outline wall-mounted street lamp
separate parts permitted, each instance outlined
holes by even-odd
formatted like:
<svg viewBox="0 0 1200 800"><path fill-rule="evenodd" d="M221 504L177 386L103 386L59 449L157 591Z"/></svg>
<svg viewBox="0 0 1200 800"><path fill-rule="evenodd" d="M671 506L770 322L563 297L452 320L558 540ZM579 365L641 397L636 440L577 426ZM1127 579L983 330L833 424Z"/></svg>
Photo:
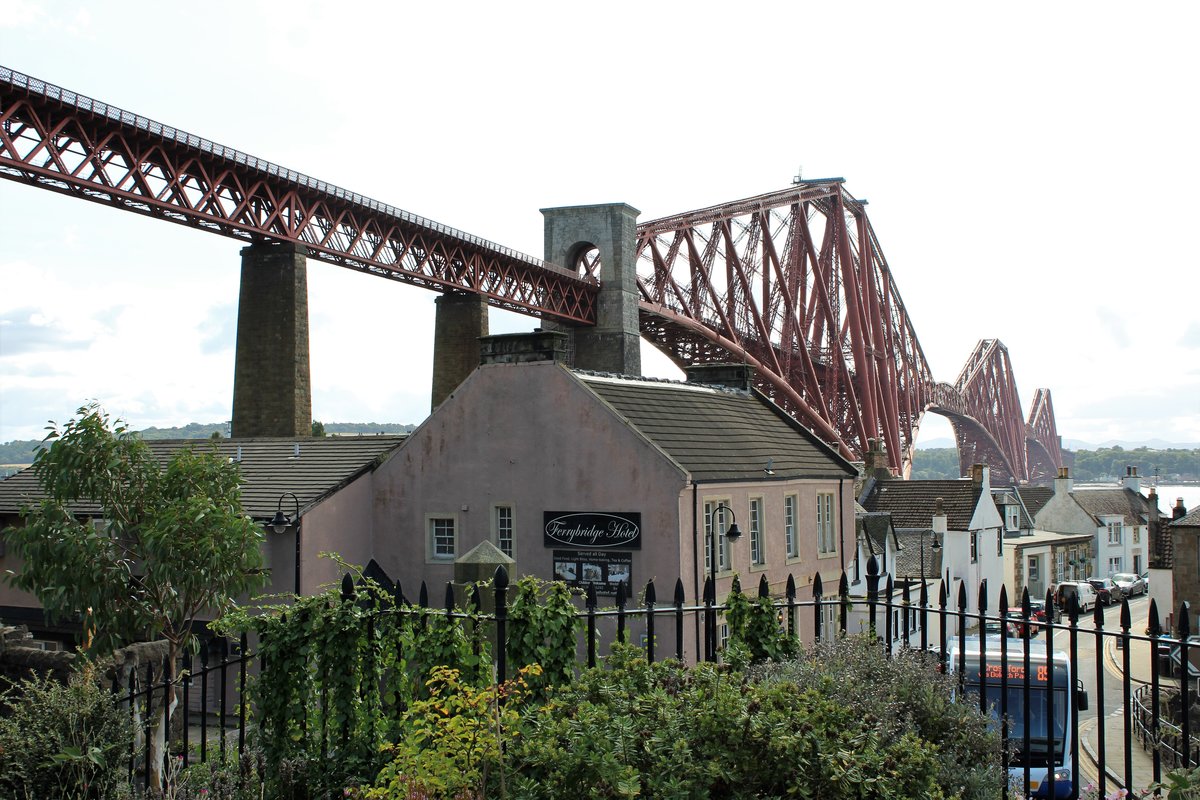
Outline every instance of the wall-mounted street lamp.
<svg viewBox="0 0 1200 800"><path fill-rule="evenodd" d="M276 534L283 534L294 522L295 528L294 586L294 593L298 598L301 594L301 521L298 497L292 492L284 492L279 498L276 513L268 525ZM294 517L285 516L282 511L282 506L286 497L292 498L294 505Z"/></svg>
<svg viewBox="0 0 1200 800"><path fill-rule="evenodd" d="M719 530L724 529L724 535L730 542L735 541L741 536L741 532L736 522L736 516L730 507L722 503L712 510L710 553L710 574L713 604L716 605L716 581L718 569L718 538ZM712 628L708 633L709 660L715 660L716 646L716 615L712 614ZM725 511L732 517L732 523L725 529ZM716 526L717 512L720 512L720 527Z"/></svg>

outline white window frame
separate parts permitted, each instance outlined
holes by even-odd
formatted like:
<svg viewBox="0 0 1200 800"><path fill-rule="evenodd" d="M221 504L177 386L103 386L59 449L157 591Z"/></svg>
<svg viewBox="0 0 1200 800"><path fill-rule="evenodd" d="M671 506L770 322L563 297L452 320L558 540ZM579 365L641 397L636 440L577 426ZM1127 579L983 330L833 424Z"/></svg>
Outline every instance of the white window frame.
<svg viewBox="0 0 1200 800"><path fill-rule="evenodd" d="M763 517L763 511L764 505L762 496L749 498L749 522L751 561L752 567L763 567L766 563Z"/></svg>
<svg viewBox="0 0 1200 800"><path fill-rule="evenodd" d="M1116 573L1123 572L1123 557L1119 556L1109 557L1107 561L1108 569L1108 575L1110 576Z"/></svg>
<svg viewBox="0 0 1200 800"><path fill-rule="evenodd" d="M979 550L978 545L978 531L970 531L970 559L971 563L977 563Z"/></svg>
<svg viewBox="0 0 1200 800"><path fill-rule="evenodd" d="M453 513L426 513L425 521L426 562L433 564L451 564L458 555L458 534L459 528L458 515ZM452 544L452 553L448 555L437 553L437 547L435 543L435 526L441 522L449 522L451 526Z"/></svg>
<svg viewBox="0 0 1200 800"><path fill-rule="evenodd" d="M1027 569L1026 584L1040 582L1040 555L1029 555L1027 558Z"/></svg>
<svg viewBox="0 0 1200 800"><path fill-rule="evenodd" d="M829 557L837 554L836 527L836 514L834 502L834 494L830 492L818 492L816 496L816 516L818 547L818 557Z"/></svg>
<svg viewBox="0 0 1200 800"><path fill-rule="evenodd" d="M512 504L503 503L492 505L492 530L493 542L503 553L511 558L514 557L515 539L515 512ZM506 512L508 519L503 519ZM507 539L507 550L504 544Z"/></svg>
<svg viewBox="0 0 1200 800"><path fill-rule="evenodd" d="M729 543L724 531L734 520L731 502L730 498L706 498L703 505L704 517L704 560L706 576L711 574L712 570L711 558L714 527L713 515L717 508L722 505L726 506L730 511L722 511L720 515L725 523L716 531L717 537L717 573L721 574L730 571L730 560Z"/></svg>
<svg viewBox="0 0 1200 800"><path fill-rule="evenodd" d="M784 496L784 525L786 558L794 559L799 557L799 544L796 526L798 502L798 494L789 494Z"/></svg>
<svg viewBox="0 0 1200 800"><path fill-rule="evenodd" d="M1011 531L1015 531L1019 530L1020 524L1020 518L1019 507L1015 505L1008 505L1006 508L1006 530Z"/></svg>
<svg viewBox="0 0 1200 800"><path fill-rule="evenodd" d="M1118 546L1122 544L1122 535L1123 523L1120 521L1106 523L1108 539L1108 544Z"/></svg>

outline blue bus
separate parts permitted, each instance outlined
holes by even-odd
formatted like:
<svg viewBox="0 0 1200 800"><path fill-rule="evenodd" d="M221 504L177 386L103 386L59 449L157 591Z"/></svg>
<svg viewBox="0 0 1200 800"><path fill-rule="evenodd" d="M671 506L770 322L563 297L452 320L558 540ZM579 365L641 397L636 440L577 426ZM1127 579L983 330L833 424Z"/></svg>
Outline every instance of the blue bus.
<svg viewBox="0 0 1200 800"><path fill-rule="evenodd" d="M1064 651L1055 651L1048 659L1045 642L1008 638L1006 652L1001 650L1000 637L970 637L949 646L948 668L951 673L962 671L964 689L976 700L982 694L990 712L999 723L1002 716L1007 720L1007 739L1010 750L1009 786L1033 798L1062 798L1072 799L1077 796L1078 777L1076 773L1078 737L1071 736L1077 724L1076 713L1088 708L1087 694L1076 681L1071 664Z"/></svg>

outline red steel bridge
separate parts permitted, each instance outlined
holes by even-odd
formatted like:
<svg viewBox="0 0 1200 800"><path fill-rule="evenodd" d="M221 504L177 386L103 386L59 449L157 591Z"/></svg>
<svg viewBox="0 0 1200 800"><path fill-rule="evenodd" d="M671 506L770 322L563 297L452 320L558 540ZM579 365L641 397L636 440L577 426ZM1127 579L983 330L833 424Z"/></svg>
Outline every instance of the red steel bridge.
<svg viewBox="0 0 1200 800"><path fill-rule="evenodd" d="M907 475L920 420L929 411L948 416L955 430L962 465L989 463L996 483L1046 480L1063 464L1049 390L1038 389L1027 421L1023 416L1008 350L996 339L980 340L954 384L935 381L865 209L837 178L799 181L786 190L637 224L637 280L641 334L681 365L737 360L755 366L760 389L849 458L861 458L873 438L884 443L893 471ZM494 306L574 326L595 324L601 275L598 253L582 253L575 264L555 265L0 66L0 177L253 243L292 242L305 246L309 258L440 291L478 295Z"/></svg>

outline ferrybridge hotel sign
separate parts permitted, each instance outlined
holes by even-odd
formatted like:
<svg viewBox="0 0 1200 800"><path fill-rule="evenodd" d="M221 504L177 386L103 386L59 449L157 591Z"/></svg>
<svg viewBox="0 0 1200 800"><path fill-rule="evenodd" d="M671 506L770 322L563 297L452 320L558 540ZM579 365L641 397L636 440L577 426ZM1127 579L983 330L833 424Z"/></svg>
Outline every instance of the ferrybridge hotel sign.
<svg viewBox="0 0 1200 800"><path fill-rule="evenodd" d="M544 546L549 548L608 549L637 550L641 545L641 531L640 512L615 512L611 513L548 511L544 513Z"/></svg>

